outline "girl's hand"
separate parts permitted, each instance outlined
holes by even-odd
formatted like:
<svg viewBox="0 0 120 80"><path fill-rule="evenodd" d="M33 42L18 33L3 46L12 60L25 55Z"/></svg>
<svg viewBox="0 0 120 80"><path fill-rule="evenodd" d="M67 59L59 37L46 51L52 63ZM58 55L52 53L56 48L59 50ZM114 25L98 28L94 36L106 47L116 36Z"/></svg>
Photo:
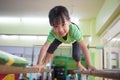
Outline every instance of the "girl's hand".
<svg viewBox="0 0 120 80"><path fill-rule="evenodd" d="M91 65L89 66L88 67L89 74L88 75L92 73L90 72L96 70L97 69L93 66Z"/></svg>
<svg viewBox="0 0 120 80"><path fill-rule="evenodd" d="M81 73L82 72L88 70L82 65L80 66L78 66L78 67Z"/></svg>
<svg viewBox="0 0 120 80"><path fill-rule="evenodd" d="M87 69L90 71L95 70L97 69L93 66L91 65L87 67L89 68Z"/></svg>
<svg viewBox="0 0 120 80"><path fill-rule="evenodd" d="M38 68L38 73L42 71L40 70L46 66L43 64L41 65L33 65L33 67Z"/></svg>

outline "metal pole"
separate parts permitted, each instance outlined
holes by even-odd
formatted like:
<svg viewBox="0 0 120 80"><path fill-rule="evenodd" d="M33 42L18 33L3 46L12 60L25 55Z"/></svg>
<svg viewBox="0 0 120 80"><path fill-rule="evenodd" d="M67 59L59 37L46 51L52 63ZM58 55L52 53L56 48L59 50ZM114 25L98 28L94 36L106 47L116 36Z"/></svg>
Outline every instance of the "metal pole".
<svg viewBox="0 0 120 80"><path fill-rule="evenodd" d="M115 69L117 70L101 70L87 71L81 72L81 74L86 74L90 76L90 75L93 76L101 77L105 78L114 79L119 79L120 80L120 69ZM73 72L77 73L80 73L78 70Z"/></svg>
<svg viewBox="0 0 120 80"><path fill-rule="evenodd" d="M104 64L105 66L104 61L104 47L99 49L103 50L102 51L102 69L104 70L105 69ZM96 50L96 46L89 46L88 44L88 49L91 48L95 48ZM105 80L104 77L103 80Z"/></svg>

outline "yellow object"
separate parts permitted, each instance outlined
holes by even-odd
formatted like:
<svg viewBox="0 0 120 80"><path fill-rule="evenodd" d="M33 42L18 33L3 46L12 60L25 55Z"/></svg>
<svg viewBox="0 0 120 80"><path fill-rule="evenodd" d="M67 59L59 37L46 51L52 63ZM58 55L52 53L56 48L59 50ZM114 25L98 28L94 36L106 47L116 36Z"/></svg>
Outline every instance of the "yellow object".
<svg viewBox="0 0 120 80"><path fill-rule="evenodd" d="M5 65L9 66L13 64L15 60L11 58L9 60Z"/></svg>
<svg viewBox="0 0 120 80"><path fill-rule="evenodd" d="M15 80L15 75L13 74L9 74L6 76L1 80Z"/></svg>

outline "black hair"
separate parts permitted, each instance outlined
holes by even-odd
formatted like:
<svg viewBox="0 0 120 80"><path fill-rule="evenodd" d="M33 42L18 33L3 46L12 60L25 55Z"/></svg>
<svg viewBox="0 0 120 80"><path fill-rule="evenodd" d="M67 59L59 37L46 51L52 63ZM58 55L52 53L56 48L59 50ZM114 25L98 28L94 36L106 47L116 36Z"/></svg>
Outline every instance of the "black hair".
<svg viewBox="0 0 120 80"><path fill-rule="evenodd" d="M66 7L62 6L56 6L49 11L49 16L48 14L49 18L49 21L51 26L54 26L55 24L59 24L61 20L64 26L65 20L65 19L68 20L70 19L69 14L69 13Z"/></svg>

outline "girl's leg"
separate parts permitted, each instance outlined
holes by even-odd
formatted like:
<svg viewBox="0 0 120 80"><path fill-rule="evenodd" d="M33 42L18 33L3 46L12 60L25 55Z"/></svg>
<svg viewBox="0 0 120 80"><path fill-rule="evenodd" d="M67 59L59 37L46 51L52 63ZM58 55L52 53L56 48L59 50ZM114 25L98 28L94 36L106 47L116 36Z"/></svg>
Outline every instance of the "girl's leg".
<svg viewBox="0 0 120 80"><path fill-rule="evenodd" d="M72 45L72 56L75 61L78 62L80 61L80 47L78 43L76 42L75 41Z"/></svg>
<svg viewBox="0 0 120 80"><path fill-rule="evenodd" d="M73 58L76 62L77 67L81 70L79 71L83 71L87 69L81 64L80 59L81 56L80 51L80 47L78 43L76 42L75 41L72 45L72 56Z"/></svg>

